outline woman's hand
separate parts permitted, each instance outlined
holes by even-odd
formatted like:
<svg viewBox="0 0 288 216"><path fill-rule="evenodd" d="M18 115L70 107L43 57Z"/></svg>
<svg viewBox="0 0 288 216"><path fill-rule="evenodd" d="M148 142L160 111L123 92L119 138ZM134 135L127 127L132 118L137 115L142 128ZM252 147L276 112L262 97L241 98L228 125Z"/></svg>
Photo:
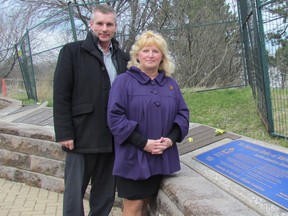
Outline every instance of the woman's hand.
<svg viewBox="0 0 288 216"><path fill-rule="evenodd" d="M173 145L173 141L172 143L171 139L165 137L161 137L161 138L156 140L148 139L148 140L144 148L144 150L151 153L152 154L162 154L165 150Z"/></svg>

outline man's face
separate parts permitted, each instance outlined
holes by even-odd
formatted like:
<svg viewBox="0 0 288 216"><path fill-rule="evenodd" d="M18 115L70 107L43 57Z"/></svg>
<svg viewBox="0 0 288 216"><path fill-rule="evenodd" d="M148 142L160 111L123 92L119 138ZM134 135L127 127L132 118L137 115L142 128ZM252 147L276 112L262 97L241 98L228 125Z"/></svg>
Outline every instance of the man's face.
<svg viewBox="0 0 288 216"><path fill-rule="evenodd" d="M100 42L110 42L114 35L115 35L116 29L116 22L115 17L113 13L105 14L102 13L98 11L96 11L94 15L93 21L92 19L90 22L90 26L91 30L95 33L98 38L99 38Z"/></svg>

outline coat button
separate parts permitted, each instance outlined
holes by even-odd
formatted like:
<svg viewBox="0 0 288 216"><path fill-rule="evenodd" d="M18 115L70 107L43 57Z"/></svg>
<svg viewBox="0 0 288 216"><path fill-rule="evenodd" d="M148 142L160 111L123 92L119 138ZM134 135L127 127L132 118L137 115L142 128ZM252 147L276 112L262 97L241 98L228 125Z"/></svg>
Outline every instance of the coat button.
<svg viewBox="0 0 288 216"><path fill-rule="evenodd" d="M158 108L160 106L160 102L159 101L155 101L154 103Z"/></svg>
<svg viewBox="0 0 288 216"><path fill-rule="evenodd" d="M103 71L107 69L103 66L101 69L102 69Z"/></svg>
<svg viewBox="0 0 288 216"><path fill-rule="evenodd" d="M151 90L150 93L155 94L155 95L159 93L158 92L157 90Z"/></svg>

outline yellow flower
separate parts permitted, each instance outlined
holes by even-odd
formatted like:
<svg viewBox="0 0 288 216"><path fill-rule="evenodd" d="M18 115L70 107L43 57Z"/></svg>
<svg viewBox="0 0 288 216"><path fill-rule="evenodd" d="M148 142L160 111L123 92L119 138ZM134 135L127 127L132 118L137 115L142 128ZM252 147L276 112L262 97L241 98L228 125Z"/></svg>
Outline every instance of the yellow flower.
<svg viewBox="0 0 288 216"><path fill-rule="evenodd" d="M218 135L221 135L225 133L225 131L221 129L217 129L215 130L216 136Z"/></svg>
<svg viewBox="0 0 288 216"><path fill-rule="evenodd" d="M193 142L193 138L191 137L189 137L188 140L189 142Z"/></svg>

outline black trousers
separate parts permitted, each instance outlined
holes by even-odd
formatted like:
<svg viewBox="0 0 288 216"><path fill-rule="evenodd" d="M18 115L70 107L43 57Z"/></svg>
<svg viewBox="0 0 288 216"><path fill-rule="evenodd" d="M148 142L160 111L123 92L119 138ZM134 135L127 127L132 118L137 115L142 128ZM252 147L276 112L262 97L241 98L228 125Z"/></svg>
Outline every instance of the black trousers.
<svg viewBox="0 0 288 216"><path fill-rule="evenodd" d="M108 216L113 206L115 197L115 178L112 174L114 159L114 155L110 153L81 154L68 152L66 156L65 171L65 183L63 207L63 216L84 216L83 197L84 199L85 192L90 181L91 181L90 199L89 200L90 209L89 216Z"/></svg>

